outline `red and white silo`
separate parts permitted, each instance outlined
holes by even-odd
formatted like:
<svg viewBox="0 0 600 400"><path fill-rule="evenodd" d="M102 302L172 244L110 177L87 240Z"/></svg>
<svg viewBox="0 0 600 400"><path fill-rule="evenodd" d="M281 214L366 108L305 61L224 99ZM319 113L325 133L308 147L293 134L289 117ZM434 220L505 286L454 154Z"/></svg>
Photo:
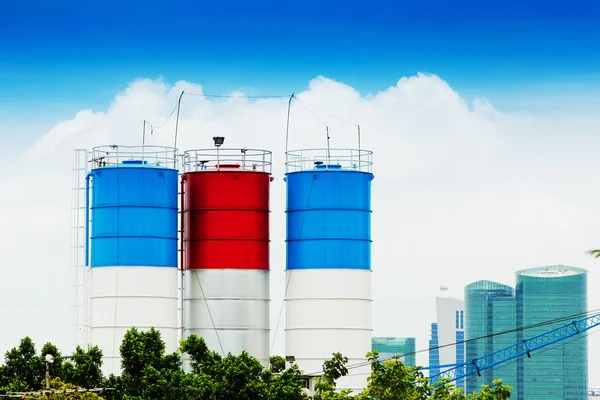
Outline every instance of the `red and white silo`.
<svg viewBox="0 0 600 400"><path fill-rule="evenodd" d="M184 274L183 315L184 337L194 334L204 338L209 349L225 354L239 354L244 350L266 365L269 357L269 306L270 298L269 257L269 199L271 176L271 152L265 150L243 149L223 149L219 147L213 149L191 150L184 152L181 194L183 252L182 259ZM222 138L214 138L217 145L222 144Z"/></svg>

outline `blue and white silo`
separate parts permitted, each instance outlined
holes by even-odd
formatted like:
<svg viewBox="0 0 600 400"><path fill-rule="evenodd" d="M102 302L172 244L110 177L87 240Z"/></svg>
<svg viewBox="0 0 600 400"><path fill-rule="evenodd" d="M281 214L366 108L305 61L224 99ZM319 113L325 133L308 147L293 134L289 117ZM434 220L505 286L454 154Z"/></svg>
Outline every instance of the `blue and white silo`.
<svg viewBox="0 0 600 400"><path fill-rule="evenodd" d="M91 213L86 219L87 248L85 256L91 272L90 295L90 309L91 317L90 332L92 345L98 345L104 356L102 369L105 374L120 374L120 359L119 350L125 332L133 326L143 331L153 327L160 331L168 353L177 349L178 231L178 184L177 153L174 148L153 146L133 147L111 145L93 148L92 170L87 178L87 198L86 212Z"/></svg>
<svg viewBox="0 0 600 400"><path fill-rule="evenodd" d="M286 301L286 356L292 356L305 374L320 372L324 361L331 358L333 353L340 352L349 358L349 365L364 362L366 353L371 351L372 324L371 317L371 211L372 152L365 150L312 149L287 152L286 167L287 195L287 236ZM367 374L359 368L353 370L351 375L341 380L337 387L360 390L365 387Z"/></svg>

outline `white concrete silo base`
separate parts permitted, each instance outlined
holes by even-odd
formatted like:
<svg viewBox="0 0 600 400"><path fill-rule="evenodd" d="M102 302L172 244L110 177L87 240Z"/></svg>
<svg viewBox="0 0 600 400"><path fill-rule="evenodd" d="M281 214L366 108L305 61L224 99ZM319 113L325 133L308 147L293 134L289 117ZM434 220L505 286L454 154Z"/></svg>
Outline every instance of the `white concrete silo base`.
<svg viewBox="0 0 600 400"><path fill-rule="evenodd" d="M270 320L270 272L265 270L219 269L200 269L185 271L184 317L185 337L194 334L204 339L209 349L219 353L239 355L244 350L257 359L266 367L269 358Z"/></svg>
<svg viewBox="0 0 600 400"><path fill-rule="evenodd" d="M286 356L294 356L299 367L307 374L320 372L324 361L332 358L333 353L339 352L348 358L349 375L338 380L338 389L351 389L356 392L362 391L366 385L366 381L370 371L365 355L371 351L372 324L371 319L371 271L354 269L303 269L286 271L286 282L289 282L286 297Z"/></svg>
<svg viewBox="0 0 600 400"><path fill-rule="evenodd" d="M103 353L102 371L105 376L110 374L121 375L120 345L126 332L134 326L140 330L147 330L153 327L159 331L166 347L166 353L172 353L178 349L177 323L177 281L179 272L177 268L157 267L93 267L90 272L91 280L90 302L91 322L91 344L99 347Z"/></svg>

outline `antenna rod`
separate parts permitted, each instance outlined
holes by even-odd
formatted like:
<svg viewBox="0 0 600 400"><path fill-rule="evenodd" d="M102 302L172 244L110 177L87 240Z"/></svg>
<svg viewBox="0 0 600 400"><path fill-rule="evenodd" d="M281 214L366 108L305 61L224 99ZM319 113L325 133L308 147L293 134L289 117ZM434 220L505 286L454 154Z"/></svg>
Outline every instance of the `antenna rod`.
<svg viewBox="0 0 600 400"><path fill-rule="evenodd" d="M357 125L358 143L358 155L359 161L358 166L359 172L361 168L361 136L360 125Z"/></svg>
<svg viewBox="0 0 600 400"><path fill-rule="evenodd" d="M175 132L174 147L177 148L177 143L178 127L180 111L180 107L183 94L184 94L184 90L183 89L178 99L177 112L176 123Z"/></svg>
<svg viewBox="0 0 600 400"><path fill-rule="evenodd" d="M292 99L295 97L295 93L292 93L292 94L289 99L288 104L287 114L286 133L286 142L285 147L286 155L287 157L288 146L289 136L289 132L290 112Z"/></svg>
<svg viewBox="0 0 600 400"><path fill-rule="evenodd" d="M326 126L327 144L327 150L328 166L330 163L330 138L329 133L328 126Z"/></svg>
<svg viewBox="0 0 600 400"><path fill-rule="evenodd" d="M145 132L146 120L144 120L143 123L143 135L142 146L146 145L145 144Z"/></svg>

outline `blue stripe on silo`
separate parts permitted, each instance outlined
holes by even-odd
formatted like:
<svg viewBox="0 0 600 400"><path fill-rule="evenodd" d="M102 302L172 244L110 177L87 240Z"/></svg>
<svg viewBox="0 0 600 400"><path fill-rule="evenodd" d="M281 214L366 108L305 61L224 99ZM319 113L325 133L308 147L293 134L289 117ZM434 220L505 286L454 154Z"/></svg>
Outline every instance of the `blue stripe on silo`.
<svg viewBox="0 0 600 400"><path fill-rule="evenodd" d="M287 269L311 269L326 268L371 270L371 225L370 194L372 174L358 171L310 171L287 173Z"/></svg>
<svg viewBox="0 0 600 400"><path fill-rule="evenodd" d="M91 252L91 267L114 266L140 266L177 267L178 209L177 203L178 195L178 174L177 170L148 166L142 166L138 163L104 167L93 170L91 209L92 213Z"/></svg>

